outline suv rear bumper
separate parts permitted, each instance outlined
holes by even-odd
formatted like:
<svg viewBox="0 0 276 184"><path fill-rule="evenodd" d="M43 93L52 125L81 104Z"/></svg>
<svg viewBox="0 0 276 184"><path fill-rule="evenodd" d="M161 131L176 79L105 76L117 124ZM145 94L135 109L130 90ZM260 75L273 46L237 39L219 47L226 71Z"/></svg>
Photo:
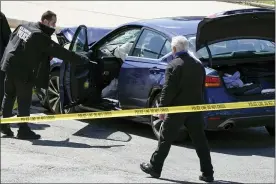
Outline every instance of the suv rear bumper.
<svg viewBox="0 0 276 184"><path fill-rule="evenodd" d="M219 119L211 119L213 120L208 119L208 123L206 129L209 130L227 130L235 128L247 128L251 127L270 126L275 126L275 114L270 114L266 115L246 116L241 116L237 117L229 116L219 117Z"/></svg>

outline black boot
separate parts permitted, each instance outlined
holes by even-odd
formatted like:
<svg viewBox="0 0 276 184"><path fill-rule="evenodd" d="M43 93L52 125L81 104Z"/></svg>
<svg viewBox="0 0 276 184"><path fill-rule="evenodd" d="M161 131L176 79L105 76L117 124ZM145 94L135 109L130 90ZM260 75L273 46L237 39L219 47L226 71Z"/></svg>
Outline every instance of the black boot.
<svg viewBox="0 0 276 184"><path fill-rule="evenodd" d="M203 174L199 176L199 180L207 182L213 182L214 180L214 179L213 175L205 175Z"/></svg>
<svg viewBox="0 0 276 184"><path fill-rule="evenodd" d="M14 135L14 134L10 128L11 127L7 124L3 124L0 126L1 132L2 133L7 137L13 137Z"/></svg>
<svg viewBox="0 0 276 184"><path fill-rule="evenodd" d="M161 172L159 172L155 169L154 169L152 165L147 163L144 163L140 164L140 167L142 171L146 173L151 175L151 176L155 178L159 178L161 176Z"/></svg>
<svg viewBox="0 0 276 184"><path fill-rule="evenodd" d="M25 127L23 124L23 126L21 125L18 131L17 138L20 139L24 139L22 140L29 139L39 139L42 137L38 134L37 134L30 129L26 123Z"/></svg>

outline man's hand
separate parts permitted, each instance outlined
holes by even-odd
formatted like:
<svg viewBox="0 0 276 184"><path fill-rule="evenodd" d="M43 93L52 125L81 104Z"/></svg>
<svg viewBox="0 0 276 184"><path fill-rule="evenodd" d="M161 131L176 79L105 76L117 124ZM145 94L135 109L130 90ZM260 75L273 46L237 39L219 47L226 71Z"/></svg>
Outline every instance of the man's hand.
<svg viewBox="0 0 276 184"><path fill-rule="evenodd" d="M167 115L165 114L159 114L159 119L164 121L165 120Z"/></svg>
<svg viewBox="0 0 276 184"><path fill-rule="evenodd" d="M90 58L89 60L88 55L87 57L85 52L77 52L74 54L78 55L81 61L78 62L85 63L89 63L90 62Z"/></svg>

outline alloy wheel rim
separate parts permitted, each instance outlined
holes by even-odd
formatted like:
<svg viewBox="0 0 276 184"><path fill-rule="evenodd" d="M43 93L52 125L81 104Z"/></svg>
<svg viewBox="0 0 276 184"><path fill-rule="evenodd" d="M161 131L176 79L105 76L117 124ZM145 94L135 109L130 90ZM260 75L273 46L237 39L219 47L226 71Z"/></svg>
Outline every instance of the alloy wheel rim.
<svg viewBox="0 0 276 184"><path fill-rule="evenodd" d="M151 117L152 125L153 129L155 132L155 133L159 135L160 133L161 126L163 122L163 120L160 120L158 114L153 114ZM156 100L155 100L152 106L154 108L158 108L159 106L159 99L158 99Z"/></svg>
<svg viewBox="0 0 276 184"><path fill-rule="evenodd" d="M52 111L57 112L55 113L59 113L61 112L60 108L61 110L60 101L60 94L59 81L59 77L53 77L50 79L48 91L49 105ZM65 112L66 113L70 112L70 109L66 109Z"/></svg>

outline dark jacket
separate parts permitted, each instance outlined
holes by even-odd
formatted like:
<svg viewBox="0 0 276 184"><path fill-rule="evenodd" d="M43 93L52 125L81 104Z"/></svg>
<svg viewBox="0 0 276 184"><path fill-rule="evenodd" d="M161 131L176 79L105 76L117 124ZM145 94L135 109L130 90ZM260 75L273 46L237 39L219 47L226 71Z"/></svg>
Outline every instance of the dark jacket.
<svg viewBox="0 0 276 184"><path fill-rule="evenodd" d="M4 51L9 41L9 39L11 32L8 22L5 16L1 11L0 14L0 26L1 30L0 31L1 31L0 36L0 58L2 58Z"/></svg>
<svg viewBox="0 0 276 184"><path fill-rule="evenodd" d="M206 75L205 70L203 66L200 61L195 58L188 53L183 53L177 57L169 63L165 73L165 83L163 89L161 93L161 101L160 106L164 107L173 106L190 105L194 105L203 104L204 102L205 79Z"/></svg>
<svg viewBox="0 0 276 184"><path fill-rule="evenodd" d="M54 29L44 25L41 23L26 23L18 26L11 35L10 39L2 59L2 63L1 70L11 74L17 77L25 82L29 81L34 82L37 88L48 88L50 65L50 57L56 57L65 61L67 61L80 63L85 60L85 61L89 60L85 56L81 56L71 51L67 50L58 44L51 40L51 36L54 32Z"/></svg>
<svg viewBox="0 0 276 184"><path fill-rule="evenodd" d="M0 11L0 62L3 55L5 49L9 41L9 39L11 32L8 22L4 14ZM1 106L4 95L4 83L5 73L0 70L0 106ZM1 62L0 65L1 67Z"/></svg>

